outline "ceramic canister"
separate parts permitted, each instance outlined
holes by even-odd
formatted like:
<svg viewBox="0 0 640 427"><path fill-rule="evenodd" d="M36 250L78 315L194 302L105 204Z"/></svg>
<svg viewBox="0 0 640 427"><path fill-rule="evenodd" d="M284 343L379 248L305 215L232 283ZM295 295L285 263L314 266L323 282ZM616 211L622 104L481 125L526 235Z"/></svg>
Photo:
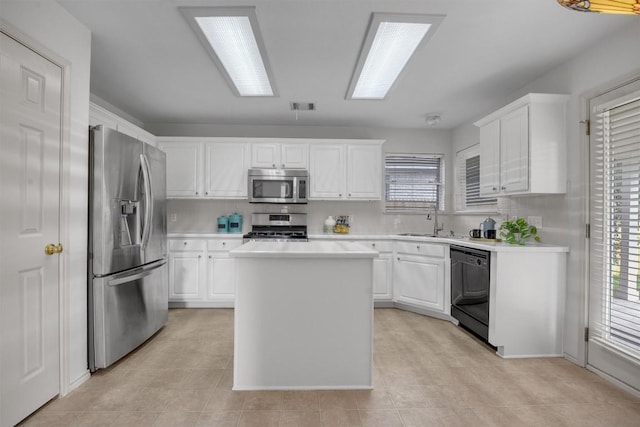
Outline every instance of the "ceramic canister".
<svg viewBox="0 0 640 427"><path fill-rule="evenodd" d="M242 215L241 215L237 213L234 213L229 216L229 232L234 233L241 233L242 231L242 224L243 220Z"/></svg>
<svg viewBox="0 0 640 427"><path fill-rule="evenodd" d="M219 216L217 219L217 232L220 233L225 233L229 232L229 217L225 216Z"/></svg>

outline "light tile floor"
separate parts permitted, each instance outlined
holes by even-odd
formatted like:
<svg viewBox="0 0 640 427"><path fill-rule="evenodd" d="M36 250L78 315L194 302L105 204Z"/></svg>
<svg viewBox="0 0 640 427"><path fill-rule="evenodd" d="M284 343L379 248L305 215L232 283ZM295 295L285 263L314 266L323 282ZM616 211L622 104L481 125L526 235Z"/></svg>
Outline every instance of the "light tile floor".
<svg viewBox="0 0 640 427"><path fill-rule="evenodd" d="M54 400L25 421L23 425L70 426L306 426L640 426L640 400L593 374L563 359L531 359L503 360L474 338L451 323L395 309L375 309L374 391L306 391L232 392L233 309L172 309L168 324L150 341L111 368L99 371L88 381L64 398Z"/></svg>

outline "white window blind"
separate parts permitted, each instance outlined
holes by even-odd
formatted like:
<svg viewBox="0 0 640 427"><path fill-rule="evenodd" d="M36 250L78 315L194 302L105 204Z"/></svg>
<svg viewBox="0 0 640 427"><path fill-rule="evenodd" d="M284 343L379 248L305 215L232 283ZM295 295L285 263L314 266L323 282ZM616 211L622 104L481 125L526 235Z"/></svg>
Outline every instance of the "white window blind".
<svg viewBox="0 0 640 427"><path fill-rule="evenodd" d="M497 210L497 198L486 198L480 196L480 154L479 143L473 146L461 151L456 154L456 193L455 198L457 211L493 211Z"/></svg>
<svg viewBox="0 0 640 427"><path fill-rule="evenodd" d="M591 250L590 273L591 284L590 297L590 338L630 355L640 361L640 205L640 92L636 92L622 98L597 107L595 118L592 112L591 211Z"/></svg>
<svg viewBox="0 0 640 427"><path fill-rule="evenodd" d="M440 210L444 210L443 183L443 155L417 154L388 154L385 158L385 202L386 212L426 212L431 207L436 206Z"/></svg>

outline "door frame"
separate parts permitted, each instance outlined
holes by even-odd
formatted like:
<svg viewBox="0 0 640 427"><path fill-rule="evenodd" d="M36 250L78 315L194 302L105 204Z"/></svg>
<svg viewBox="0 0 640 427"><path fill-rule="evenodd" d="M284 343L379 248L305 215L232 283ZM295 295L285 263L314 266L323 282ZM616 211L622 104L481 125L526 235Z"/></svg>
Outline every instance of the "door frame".
<svg viewBox="0 0 640 427"><path fill-rule="evenodd" d="M67 60L7 22L0 17L0 31L61 68L62 74L61 99L62 97L60 132L60 174L59 178L60 186L59 213L59 241L69 248L70 235L69 220L70 196L69 192L70 178L70 152L71 130L70 87L71 63ZM59 319L59 348L60 352L59 381L59 396L64 396L85 381L83 377L71 385L68 371L69 353L69 340L70 310L68 303L69 298L68 267L68 257L64 252L58 257L59 269L58 279L59 299L58 303Z"/></svg>
<svg viewBox="0 0 640 427"><path fill-rule="evenodd" d="M579 114L581 126L580 135L580 142L583 154L582 161L584 170L583 181L585 188L584 198L585 224L591 224L590 207L590 198L591 188L590 184L591 170L590 163L591 149L591 137L587 134L586 127L590 117L590 100L640 80L640 74L637 70L603 83L594 88L583 93L579 99ZM588 364L588 344L587 333L589 325L590 257L591 246L590 240L585 234L583 270L584 283L582 289L582 309L580 322L585 330L585 339L580 341L580 359L576 362L588 370L606 379L621 388L636 396L640 397L640 392L608 374L593 367Z"/></svg>

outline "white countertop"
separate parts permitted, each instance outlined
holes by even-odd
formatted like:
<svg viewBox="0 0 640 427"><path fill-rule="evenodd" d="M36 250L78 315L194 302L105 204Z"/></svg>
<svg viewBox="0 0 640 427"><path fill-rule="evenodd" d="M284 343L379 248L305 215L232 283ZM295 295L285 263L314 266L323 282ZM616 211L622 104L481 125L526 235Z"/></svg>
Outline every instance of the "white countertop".
<svg viewBox="0 0 640 427"><path fill-rule="evenodd" d="M253 241L244 244L240 247L230 251L230 254L235 257L264 258L274 257L301 258L373 258L378 256L378 252L363 244L351 242L340 242L336 241L328 242L324 241L292 242Z"/></svg>
<svg viewBox="0 0 640 427"><path fill-rule="evenodd" d="M335 233L331 234L309 234L310 243L323 243L316 240L333 241L337 243L356 242L360 240L372 240L379 241L383 240L434 243L438 243L463 246L496 252L569 252L569 247L532 242L528 242L523 246L497 242L475 241L467 237L441 237L407 236L395 234L340 234ZM242 239L242 233L194 233L169 233L167 238L178 239ZM314 246L307 246L307 249L298 248L297 252L301 254L315 251L319 253L328 251ZM277 244L286 242L260 242L262 243ZM301 242L287 242L290 244L300 244ZM339 246L332 249L340 251ZM243 248L248 244L243 244Z"/></svg>
<svg viewBox="0 0 640 427"><path fill-rule="evenodd" d="M403 241L433 243L440 243L480 249L497 252L568 252L569 248L565 246L551 245L542 243L528 242L524 246L505 243L503 242L490 242L478 240L479 241L472 240L468 237L437 237L415 236L407 236L395 234L384 235L350 234L335 234L315 234L309 235L309 240L320 239L327 239L339 241L344 240L356 241L359 240L384 240Z"/></svg>

